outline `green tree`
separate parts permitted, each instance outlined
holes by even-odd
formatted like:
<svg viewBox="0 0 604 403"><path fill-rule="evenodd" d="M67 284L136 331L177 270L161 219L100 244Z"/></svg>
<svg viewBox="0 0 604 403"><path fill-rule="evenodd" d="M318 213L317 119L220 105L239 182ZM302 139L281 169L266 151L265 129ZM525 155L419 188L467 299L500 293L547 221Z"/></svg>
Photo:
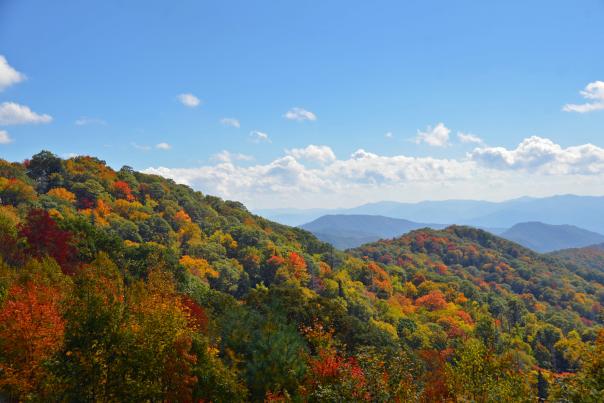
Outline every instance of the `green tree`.
<svg viewBox="0 0 604 403"><path fill-rule="evenodd" d="M116 399L118 391L124 387L124 377L118 371L128 351L127 344L122 326L125 312L123 279L117 268L106 255L101 254L89 267L82 270L74 277L74 290L68 302L66 314L65 345L56 368L57 373L65 387L64 396L70 401L108 401Z"/></svg>
<svg viewBox="0 0 604 403"><path fill-rule="evenodd" d="M27 165L27 172L28 176L35 180L37 184L37 188L40 193L45 193L50 187L52 183L50 182L56 182L58 185L62 180L62 175L64 172L63 164L61 159L49 151L41 151L30 159Z"/></svg>
<svg viewBox="0 0 604 403"><path fill-rule="evenodd" d="M506 401L531 401L532 395L527 377L514 365L501 360L492 352L487 349L482 342L476 339L470 339L464 345L451 364L447 364L447 380L449 389L454 396L463 401L483 402Z"/></svg>

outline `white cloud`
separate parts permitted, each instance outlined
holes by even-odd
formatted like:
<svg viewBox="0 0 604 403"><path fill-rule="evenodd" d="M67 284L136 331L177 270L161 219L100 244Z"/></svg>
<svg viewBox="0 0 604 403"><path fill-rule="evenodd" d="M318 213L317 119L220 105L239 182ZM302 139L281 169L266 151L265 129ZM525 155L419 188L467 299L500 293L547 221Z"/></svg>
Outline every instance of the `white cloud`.
<svg viewBox="0 0 604 403"><path fill-rule="evenodd" d="M595 81L588 84L580 93L582 97L588 100L592 100L594 102L588 102L581 104L567 104L563 106L563 111L572 112L585 113L598 110L604 110L604 81Z"/></svg>
<svg viewBox="0 0 604 403"><path fill-rule="evenodd" d="M9 65L7 59L2 55L0 55L0 92L12 85L16 84L26 79L25 75L19 72Z"/></svg>
<svg viewBox="0 0 604 403"><path fill-rule="evenodd" d="M9 144L13 142L13 139L10 137L8 132L4 130L0 130L0 145L4 145Z"/></svg>
<svg viewBox="0 0 604 403"><path fill-rule="evenodd" d="M298 160L303 160L323 164L332 162L336 160L336 156L330 147L326 146L317 146L312 144L304 148L297 148L289 150L286 150L286 154L291 156Z"/></svg>
<svg viewBox="0 0 604 403"><path fill-rule="evenodd" d="M388 132L386 133L385 133L384 137L387 138L393 138L393 134L392 132Z"/></svg>
<svg viewBox="0 0 604 403"><path fill-rule="evenodd" d="M249 159L239 159L226 151L215 157L216 163L193 168L177 168L159 167L149 168L144 172L162 175L192 186L207 193L242 201L256 207L296 206L301 207L336 207L389 199L411 201L452 198L483 198L486 193L493 199L505 199L524 195L544 196L562 192L591 194L604 183L604 149L588 144L564 148L545 138L531 137L524 140L514 149L499 147L479 147L464 158L450 159L399 155L385 156L359 149L344 159L331 158L328 146L313 146L287 151L285 155L266 163L249 165L238 163ZM324 155L320 166L305 165L308 156Z"/></svg>
<svg viewBox="0 0 604 403"><path fill-rule="evenodd" d="M157 149L164 150L169 150L173 147L171 145L165 142L162 142L155 145L156 150Z"/></svg>
<svg viewBox="0 0 604 403"><path fill-rule="evenodd" d="M317 121L317 116L313 112L297 107L293 107L283 115L286 119L300 121Z"/></svg>
<svg viewBox="0 0 604 403"><path fill-rule="evenodd" d="M271 141L267 133L266 133L256 130L249 132L249 136L252 142L257 143L266 142L271 143Z"/></svg>
<svg viewBox="0 0 604 403"><path fill-rule="evenodd" d="M12 102L5 102L0 105L0 125L36 124L39 123L48 123L52 121L52 116L45 114L38 114L32 111L29 107Z"/></svg>
<svg viewBox="0 0 604 403"><path fill-rule="evenodd" d="M446 127L443 123L438 123L435 127L428 126L425 131L418 130L415 140L416 144L425 143L431 146L440 147L444 147L449 145L449 139L450 129Z"/></svg>
<svg viewBox="0 0 604 403"><path fill-rule="evenodd" d="M93 125L106 125L107 123L103 119L91 117L87 117L83 116L85 117L81 117L74 122L74 124L78 126Z"/></svg>
<svg viewBox="0 0 604 403"><path fill-rule="evenodd" d="M484 147L476 149L468 155L473 160L488 168L504 170L523 170L550 175L567 175L571 174L590 175L604 173L604 149L591 144L586 144L564 148L549 139L533 136L523 140L514 150L509 150L502 147Z"/></svg>
<svg viewBox="0 0 604 403"><path fill-rule="evenodd" d="M453 160L399 156L389 157L358 150L347 159L340 160L334 159L316 168L304 166L294 155L286 155L266 164L243 166L236 164L232 159L222 158L216 165L204 166L197 168L171 168L163 167L149 168L144 172L162 175L201 189L207 193L240 200L247 200L259 197L272 197L275 201L295 195L300 198L307 193L314 196L331 194L350 195L370 189L377 195L380 188L395 187L399 188L406 183L436 183L440 180L458 180L469 177L474 165L472 162L462 162Z"/></svg>
<svg viewBox="0 0 604 403"><path fill-rule="evenodd" d="M211 159L215 161L223 162L242 161L251 161L255 158L249 155L238 153L232 153L226 150L224 150L214 155Z"/></svg>
<svg viewBox="0 0 604 403"><path fill-rule="evenodd" d="M236 128L240 128L240 122L238 119L232 118L222 118L220 122L225 126L235 127Z"/></svg>
<svg viewBox="0 0 604 403"><path fill-rule="evenodd" d="M194 95L190 93L184 93L177 96L178 100L184 105L191 108L197 107L201 102L199 98Z"/></svg>
<svg viewBox="0 0 604 403"><path fill-rule="evenodd" d="M483 144L483 140L479 137L475 135L468 133L458 132L457 135L458 138L461 143L466 143Z"/></svg>

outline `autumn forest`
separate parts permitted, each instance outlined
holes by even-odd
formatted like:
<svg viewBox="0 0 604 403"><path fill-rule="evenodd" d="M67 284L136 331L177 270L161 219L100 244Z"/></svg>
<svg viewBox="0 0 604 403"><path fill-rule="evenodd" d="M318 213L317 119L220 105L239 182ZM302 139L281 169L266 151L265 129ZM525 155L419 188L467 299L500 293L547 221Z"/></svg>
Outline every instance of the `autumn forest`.
<svg viewBox="0 0 604 403"><path fill-rule="evenodd" d="M82 156L64 160L44 150L22 163L0 162L0 396L6 401L217 401L396 401L403 402L466 401L602 401L604 374L604 272L589 254L578 256L541 255L472 227L453 226L442 230L417 230L396 239L381 241L341 253L304 230L280 225L249 213L242 204L206 195L163 178L137 172L126 166L116 172L95 157Z"/></svg>

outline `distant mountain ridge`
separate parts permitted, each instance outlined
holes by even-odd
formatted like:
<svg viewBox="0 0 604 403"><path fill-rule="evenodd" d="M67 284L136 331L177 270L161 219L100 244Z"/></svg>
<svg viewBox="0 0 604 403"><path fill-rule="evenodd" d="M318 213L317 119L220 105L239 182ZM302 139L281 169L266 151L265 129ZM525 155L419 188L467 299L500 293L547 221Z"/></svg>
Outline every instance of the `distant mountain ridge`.
<svg viewBox="0 0 604 403"><path fill-rule="evenodd" d="M389 239L403 235L410 231L422 228L440 229L445 228L446 224L421 223L403 219L374 215L346 214L339 214L335 215L325 215L299 227L311 232L322 241L327 242L342 250L352 248L382 239ZM604 235L571 225L554 225L533 221L515 224L510 229L482 228L505 239L515 242L536 252L543 253L572 248L579 248L601 243L604 243Z"/></svg>
<svg viewBox="0 0 604 403"><path fill-rule="evenodd" d="M337 215L325 215L299 227L311 232L321 240L330 243L340 249L346 249L356 247L369 242L373 242L380 239L398 237L412 230L423 228L441 229L446 226L439 224L430 224L413 222L408 220L374 215L348 215L341 214Z"/></svg>
<svg viewBox="0 0 604 403"><path fill-rule="evenodd" d="M257 214L287 225L298 226L316 219L323 215L344 214L378 215L409 220L415 222L433 222L445 224L460 224L486 228L509 228L518 223L536 221L557 225L567 224L577 226L595 232L604 233L604 196L559 195L542 198L534 198L526 197L500 202L465 200L426 201L417 203L381 202L367 204L353 208L331 209L294 209L256 210Z"/></svg>
<svg viewBox="0 0 604 403"><path fill-rule="evenodd" d="M571 225L552 225L539 222L527 222L517 224L499 235L506 239L516 242L537 252L544 253L564 249L584 247L604 242L604 235L590 231Z"/></svg>

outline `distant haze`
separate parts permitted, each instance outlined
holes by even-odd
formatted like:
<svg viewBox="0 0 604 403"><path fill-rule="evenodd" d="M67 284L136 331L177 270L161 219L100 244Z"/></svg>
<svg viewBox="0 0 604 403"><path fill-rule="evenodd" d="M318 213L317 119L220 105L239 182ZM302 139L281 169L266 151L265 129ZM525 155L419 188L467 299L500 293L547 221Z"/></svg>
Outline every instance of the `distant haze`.
<svg viewBox="0 0 604 403"><path fill-rule="evenodd" d="M342 250L353 248L382 239L396 238L409 232L422 228L441 229L446 226L442 224L419 223L407 220L374 215L325 215L299 227L311 232L320 239ZM540 253L545 253L565 249L586 247L604 242L604 235L572 225L553 225L534 221L530 222L519 223L506 230L498 228L481 228Z"/></svg>
<svg viewBox="0 0 604 403"><path fill-rule="evenodd" d="M564 224L573 225L595 232L604 233L604 197L598 196L561 195L544 198L521 198L498 203L494 202L467 200L427 201L416 203L383 202L367 204L348 209L291 209L259 210L255 213L284 224L296 226L304 224L326 214L353 214L376 215L403 219L420 223L451 224L462 224L494 229L507 229L518 223L536 221L548 224L560 225Z"/></svg>
<svg viewBox="0 0 604 403"><path fill-rule="evenodd" d="M347 249L356 247L363 244L376 241L380 239L396 237L415 229L425 228L442 229L444 225L412 222L407 220L373 215L325 215L309 223L303 225L300 227L311 232L320 239L331 244L340 249Z"/></svg>

